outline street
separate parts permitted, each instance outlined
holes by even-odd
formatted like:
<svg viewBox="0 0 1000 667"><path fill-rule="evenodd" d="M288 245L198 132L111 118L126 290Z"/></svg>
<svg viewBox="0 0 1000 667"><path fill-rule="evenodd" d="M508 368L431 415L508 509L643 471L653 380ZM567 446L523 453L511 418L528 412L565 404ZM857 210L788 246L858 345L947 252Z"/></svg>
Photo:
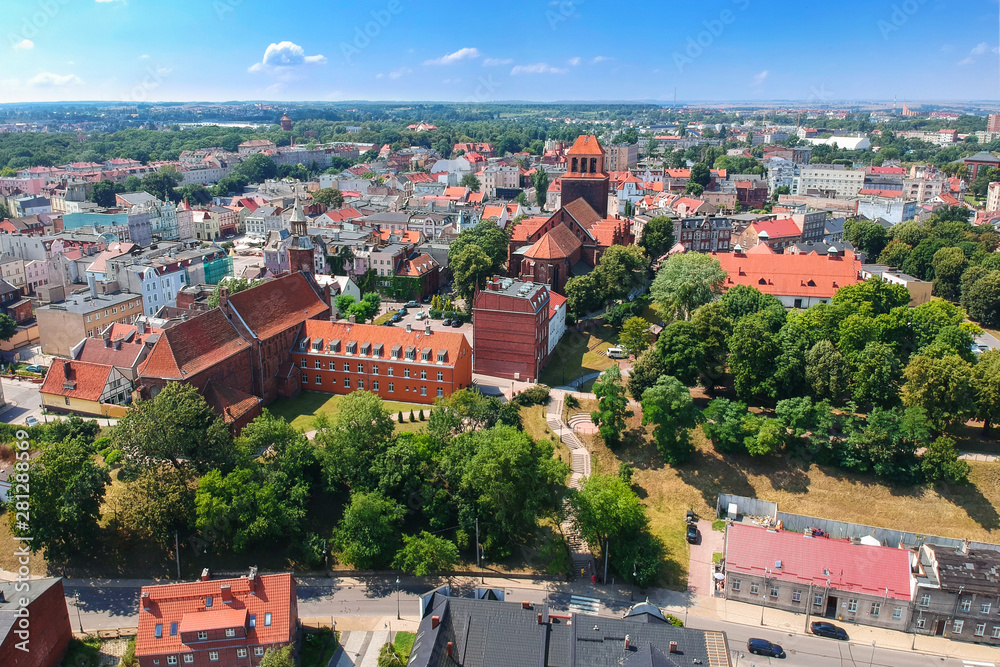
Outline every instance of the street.
<svg viewBox="0 0 1000 667"><path fill-rule="evenodd" d="M41 399L39 391L41 385L25 380L4 379L1 380L3 395L7 405L0 409L0 421L8 423L23 425L27 416L33 416L40 422L44 421L41 412Z"/></svg>
<svg viewBox="0 0 1000 667"><path fill-rule="evenodd" d="M769 665L793 665L807 667L929 667L934 664L949 667L993 667L992 663L968 662L953 658L880 648L876 646L784 632L688 615L686 621L688 628L723 631L727 634L733 667L763 667ZM399 611L404 619L416 622L419 613L418 598L432 588L420 579L408 577L397 587L394 578L370 577L361 581L320 579L305 577L298 584L298 612L300 617L390 617ZM140 588L145 582L130 581L112 582L66 579L64 585L73 629L93 630L135 627ZM581 598L572 596L571 592L601 598L601 591L588 586L553 583L551 592L543 588L522 588L505 586L510 580L494 580L486 584L504 588L508 602L527 601L538 604L548 601L552 611L564 613L576 610L572 608ZM768 639L783 646L788 656L782 660L749 654L745 648L749 637ZM599 616L622 616L633 603L627 600L604 600L597 607ZM474 578L451 584L451 595L468 597L480 583Z"/></svg>

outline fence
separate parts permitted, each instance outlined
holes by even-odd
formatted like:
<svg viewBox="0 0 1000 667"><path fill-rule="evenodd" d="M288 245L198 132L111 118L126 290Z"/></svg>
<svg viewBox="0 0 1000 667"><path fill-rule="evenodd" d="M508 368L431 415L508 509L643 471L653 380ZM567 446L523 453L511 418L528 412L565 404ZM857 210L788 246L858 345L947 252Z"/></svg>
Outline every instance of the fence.
<svg viewBox="0 0 1000 667"><path fill-rule="evenodd" d="M961 548L965 541L960 539L914 533L884 528L788 513L778 511L777 504L773 502L727 494L718 494L717 515L721 516L730 503L736 503L741 515L771 516L780 521L784 530L795 532L802 532L809 528L822 530L833 539L859 539L865 536L871 536L880 541L883 545L895 547L902 545L907 548L916 548L924 544L929 544L949 548ZM1000 551L1000 545L976 542L970 542L969 547L973 549Z"/></svg>

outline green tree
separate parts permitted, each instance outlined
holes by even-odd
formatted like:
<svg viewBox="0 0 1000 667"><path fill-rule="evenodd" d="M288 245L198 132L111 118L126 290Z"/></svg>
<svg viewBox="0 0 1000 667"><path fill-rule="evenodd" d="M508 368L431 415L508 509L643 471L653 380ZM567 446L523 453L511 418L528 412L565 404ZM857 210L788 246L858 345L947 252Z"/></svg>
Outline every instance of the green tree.
<svg viewBox="0 0 1000 667"><path fill-rule="evenodd" d="M189 466L203 472L215 468L228 469L234 464L235 454L229 429L192 385L171 382L151 400L139 400L132 404L112 432L111 438L114 446L122 451L128 464L142 468L157 467L166 461L176 468Z"/></svg>
<svg viewBox="0 0 1000 667"><path fill-rule="evenodd" d="M100 207L110 208L114 206L116 201L116 194L124 192L123 186L109 180L101 180L93 185L92 193L89 199ZM10 215L4 214L0 211L0 220Z"/></svg>
<svg viewBox="0 0 1000 667"><path fill-rule="evenodd" d="M746 403L730 401L724 398L716 398L710 402L703 414L704 421L702 426L706 436L718 450L728 453L741 453L746 452L746 438L753 435L746 430L747 418L749 414Z"/></svg>
<svg viewBox="0 0 1000 667"><path fill-rule="evenodd" d="M689 179L685 187L685 193L693 195L695 197L699 197L703 194L705 190L704 186Z"/></svg>
<svg viewBox="0 0 1000 667"><path fill-rule="evenodd" d="M336 188L323 188L314 192L312 196L313 202L324 205L328 207L339 208L343 205L344 199L342 192Z"/></svg>
<svg viewBox="0 0 1000 667"><path fill-rule="evenodd" d="M142 190L166 202L173 201L180 201L175 189L184 178L174 170L170 170L165 167L161 167L158 171L147 174L142 177L141 186Z"/></svg>
<svg viewBox="0 0 1000 667"><path fill-rule="evenodd" d="M889 407L899 401L898 383L901 376L898 359L889 344L874 341L867 344L864 348L853 360L853 373L851 377L851 389L853 400L861 405Z"/></svg>
<svg viewBox="0 0 1000 667"><path fill-rule="evenodd" d="M626 320L622 326L619 341L631 354L638 356L649 347L651 340L651 335L649 329L649 323L641 317L633 316Z"/></svg>
<svg viewBox="0 0 1000 667"><path fill-rule="evenodd" d="M593 474L586 478L580 490L571 496L571 504L574 510L573 520L580 534L593 549L603 549L608 540L616 540L645 531L648 526L648 519L643 506L631 487L617 476Z"/></svg>
<svg viewBox="0 0 1000 667"><path fill-rule="evenodd" d="M226 278L218 284L213 292L209 297L208 304L210 308L214 308L218 307L220 300L220 288L224 286L229 296L233 295L251 288L261 283L261 281L248 278L238 277Z"/></svg>
<svg viewBox="0 0 1000 667"><path fill-rule="evenodd" d="M637 401L641 400L642 393L647 389L653 386L659 378L666 373L661 357L655 349L650 349L640 355L633 365L628 378L627 387L630 395Z"/></svg>
<svg viewBox="0 0 1000 667"><path fill-rule="evenodd" d="M965 254L960 247L945 247L937 251L933 257L932 264L934 275L934 290L936 294L946 299L957 300L960 294L960 285L961 277L968 265Z"/></svg>
<svg viewBox="0 0 1000 667"><path fill-rule="evenodd" d="M132 535L142 540L151 540L166 551L174 546L174 536L175 530L186 536L194 525L195 515L195 479L191 471L165 466L158 468L149 468L141 472L136 480L126 483L118 500L117 517L119 524Z"/></svg>
<svg viewBox="0 0 1000 667"><path fill-rule="evenodd" d="M694 449L690 441L690 432L698 422L699 413L691 398L689 390L676 378L668 375L660 378L654 386L644 392L642 396L643 424L655 424L654 435L658 449L666 462L671 465L678 465L687 461Z"/></svg>
<svg viewBox="0 0 1000 667"><path fill-rule="evenodd" d="M352 491L369 490L377 485L370 475L371 462L377 459L388 447L394 433L395 425L381 398L369 391L354 391L340 399L339 411L331 424L319 424L315 442L322 449L321 460L328 490L344 485Z"/></svg>
<svg viewBox="0 0 1000 667"><path fill-rule="evenodd" d="M272 157L260 153L256 153L247 157L232 171L231 175L244 178L249 183L262 183L266 180L275 178L277 175L277 167Z"/></svg>
<svg viewBox="0 0 1000 667"><path fill-rule="evenodd" d="M479 179L475 174L470 173L464 175L460 181L459 186L467 188L473 192L479 192L481 187Z"/></svg>
<svg viewBox="0 0 1000 667"><path fill-rule="evenodd" d="M614 447L621 443L622 436L626 429L626 420L632 416L633 412L628 409L628 400L626 396L619 365L614 365L602 373L593 386L593 391L598 400L598 409L591 413L591 421L599 427L599 431L602 438L608 446Z"/></svg>
<svg viewBox="0 0 1000 667"><path fill-rule="evenodd" d="M539 168L532 177L532 184L536 191L536 199L537 205L544 210L547 200L547 194L549 186L549 178L547 172L543 169Z"/></svg>
<svg viewBox="0 0 1000 667"><path fill-rule="evenodd" d="M912 357L904 372L905 381L902 391L903 404L909 407L920 407L925 410L932 424L941 431L954 423L961 423L973 415L976 408L972 369L970 364L957 355L947 355L941 358L936 358L920 354Z"/></svg>
<svg viewBox="0 0 1000 667"><path fill-rule="evenodd" d="M904 285L886 282L879 277L873 277L863 282L852 285L842 286L833 297L833 304L840 306L845 306L849 311L870 316L890 313L894 308L907 306L911 299L910 294Z"/></svg>
<svg viewBox="0 0 1000 667"><path fill-rule="evenodd" d="M631 293L644 285L649 262L642 254L637 246L629 246L613 245L603 253L596 267L590 274L597 284L597 288L606 303L628 299Z"/></svg>
<svg viewBox="0 0 1000 667"><path fill-rule="evenodd" d="M656 345L656 351L660 358L663 374L673 376L689 387L695 385L705 370L705 358L702 339L694 322L676 321L668 325L661 333Z"/></svg>
<svg viewBox="0 0 1000 667"><path fill-rule="evenodd" d="M484 251L491 261L491 270L498 271L505 263L507 259L509 235L492 221L488 220L479 223L472 228L461 232L449 247L449 261L453 262L455 257L468 247L472 245L477 245Z"/></svg>
<svg viewBox="0 0 1000 667"><path fill-rule="evenodd" d="M986 327L1000 327L1000 271L992 270L982 274L967 287L963 287L962 296L962 304L968 311L970 317ZM966 273L970 272L979 267L972 267Z"/></svg>
<svg viewBox="0 0 1000 667"><path fill-rule="evenodd" d="M96 543L99 539L100 508L106 487L111 481L108 469L95 463L83 440L78 438L48 445L37 459L29 464L26 480L30 480L30 526L19 521L18 516L23 516L23 506L18 508L18 499L12 494L6 506L11 530L18 537L32 537L29 547L33 554L43 549L50 563L65 562L72 556Z"/></svg>
<svg viewBox="0 0 1000 667"><path fill-rule="evenodd" d="M735 326L733 332L729 339L729 367L732 374L737 395L743 400L749 402L773 397L775 392L774 361L780 354L781 350L762 315L756 313L743 317Z"/></svg>
<svg viewBox="0 0 1000 667"><path fill-rule="evenodd" d="M356 299L353 295L341 294L334 299L334 302L337 312L342 315L346 315L352 306L356 303Z"/></svg>
<svg viewBox="0 0 1000 667"><path fill-rule="evenodd" d="M269 648L261 659L258 667L295 667L292 645L288 645L278 648Z"/></svg>
<svg viewBox="0 0 1000 667"><path fill-rule="evenodd" d="M353 494L336 531L336 535L341 551L341 560L357 569L372 569L388 566L397 552L401 541L399 532L406 510L394 500L386 498L377 492Z"/></svg>
<svg viewBox="0 0 1000 667"><path fill-rule="evenodd" d="M983 422L983 431L988 432L993 423L1000 421L1000 350L993 349L980 354L978 361L973 368L973 380L976 391L976 406L975 417Z"/></svg>
<svg viewBox="0 0 1000 667"><path fill-rule="evenodd" d="M568 310L578 317L599 310L606 302L599 288L598 282L592 273L576 276L568 279L564 288Z"/></svg>
<svg viewBox="0 0 1000 667"><path fill-rule="evenodd" d="M435 574L452 569L458 563L459 555L457 546L451 540L423 531L418 535L407 535L403 537L404 547L397 552L393 564L394 568L422 577Z"/></svg>
<svg viewBox="0 0 1000 667"><path fill-rule="evenodd" d="M0 313L0 340L5 341L9 341L17 331L18 326L15 320L5 313Z"/></svg>
<svg viewBox="0 0 1000 667"><path fill-rule="evenodd" d="M937 251L947 246L947 242L938 238L927 238L920 242L909 254L902 268L904 272L926 281L933 281L935 277L934 272L933 260Z"/></svg>
<svg viewBox="0 0 1000 667"><path fill-rule="evenodd" d="M850 435L842 454L842 463L845 467L871 473L898 483L911 484L920 478L920 463L915 451L929 440L929 433L926 412L918 407L884 409L874 406L862 428L854 430Z"/></svg>
<svg viewBox="0 0 1000 667"><path fill-rule="evenodd" d="M777 453L782 448L786 434L786 430L784 426L779 420L762 418L752 416L744 422L744 427L749 430L744 442L747 452L752 456L764 456Z"/></svg>
<svg viewBox="0 0 1000 667"><path fill-rule="evenodd" d="M485 287L487 280L491 277L494 267L488 255L477 245L469 245L450 261L450 268L453 272L455 293L468 302L474 295L477 289L481 289Z"/></svg>
<svg viewBox="0 0 1000 667"><path fill-rule="evenodd" d="M862 219L853 219L847 221L844 226L844 238L853 245L864 253L867 258L877 258L885 248L889 241L888 231L881 225L876 222Z"/></svg>
<svg viewBox="0 0 1000 667"><path fill-rule="evenodd" d="M843 357L833 344L825 340L817 343L806 354L806 379L813 392L813 396L820 398L827 398L835 402L841 400L846 392L849 378L849 368Z"/></svg>
<svg viewBox="0 0 1000 667"><path fill-rule="evenodd" d="M707 164L700 162L692 166L690 173L690 182L696 183L704 188L708 186L711 181L711 170Z"/></svg>
<svg viewBox="0 0 1000 667"><path fill-rule="evenodd" d="M886 246L877 258L877 262L881 264L885 264L891 267L900 268L905 265L911 251L911 247L905 243L897 239L892 239Z"/></svg>
<svg viewBox="0 0 1000 667"><path fill-rule="evenodd" d="M675 245L674 219L663 216L658 216L649 220L643 228L642 234L637 244L651 261L655 261L664 255Z"/></svg>
<svg viewBox="0 0 1000 667"><path fill-rule="evenodd" d="M696 308L711 301L715 296L721 293L721 288L727 275L716 258L709 255L697 253L671 255L664 263L652 284L651 293L658 308L664 313L673 318L686 320Z"/></svg>
<svg viewBox="0 0 1000 667"><path fill-rule="evenodd" d="M953 439L942 436L936 439L929 444L921 458L921 469L927 482L935 483L941 481L957 484L963 484L967 482L971 467L967 462L958 458L958 451Z"/></svg>
<svg viewBox="0 0 1000 667"><path fill-rule="evenodd" d="M728 351L727 337L732 333L732 322L726 314L725 308L721 302L712 302L697 309L694 313L691 320L695 327L700 342L702 355L701 384L710 392L714 392L714 388L723 375Z"/></svg>

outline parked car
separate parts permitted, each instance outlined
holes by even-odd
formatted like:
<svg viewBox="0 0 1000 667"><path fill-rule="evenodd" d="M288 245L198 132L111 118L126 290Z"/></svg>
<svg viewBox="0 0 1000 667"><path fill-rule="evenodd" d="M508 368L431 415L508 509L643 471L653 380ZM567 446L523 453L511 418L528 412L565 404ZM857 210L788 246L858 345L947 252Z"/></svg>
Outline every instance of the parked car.
<svg viewBox="0 0 1000 667"><path fill-rule="evenodd" d="M414 300L410 300L406 305L406 307L415 308L419 306L418 302Z"/></svg>
<svg viewBox="0 0 1000 667"><path fill-rule="evenodd" d="M38 426L39 424L38 420L34 416L30 416L26 418L25 423L26 426L31 427Z"/></svg>
<svg viewBox="0 0 1000 667"><path fill-rule="evenodd" d="M699 537L699 531L696 524L691 523L687 525L686 535L686 539L688 543L693 544L697 544Z"/></svg>
<svg viewBox="0 0 1000 667"><path fill-rule="evenodd" d="M462 321L459 319L454 319L450 325L454 328L458 328L462 326Z"/></svg>
<svg viewBox="0 0 1000 667"><path fill-rule="evenodd" d="M28 372L37 373L45 373L45 367L37 364L31 364L33 365L29 365L24 369Z"/></svg>
<svg viewBox="0 0 1000 667"><path fill-rule="evenodd" d="M749 638L747 644L747 649L749 653L780 658L785 658L786 655L782 647L767 640L758 638Z"/></svg>
<svg viewBox="0 0 1000 667"><path fill-rule="evenodd" d="M403 317L399 313L395 313L392 317L390 321L394 323L399 322L402 318Z"/></svg>
<svg viewBox="0 0 1000 667"><path fill-rule="evenodd" d="M397 312L401 316L405 316L408 312L407 308L408 307L404 306Z"/></svg>
<svg viewBox="0 0 1000 667"><path fill-rule="evenodd" d="M813 634L820 636L843 640L848 640L848 635L845 630L831 623L822 621L811 622L810 628Z"/></svg>
<svg viewBox="0 0 1000 667"><path fill-rule="evenodd" d="M445 326L451 326L452 322L452 318L445 318L442 323L444 327Z"/></svg>
<svg viewBox="0 0 1000 667"><path fill-rule="evenodd" d="M612 359L625 359L625 354L623 349L619 347L609 347L606 353L608 357Z"/></svg>
<svg viewBox="0 0 1000 667"><path fill-rule="evenodd" d="M416 314L415 318L417 321L421 321L426 318L426 314L422 311L421 311Z"/></svg>

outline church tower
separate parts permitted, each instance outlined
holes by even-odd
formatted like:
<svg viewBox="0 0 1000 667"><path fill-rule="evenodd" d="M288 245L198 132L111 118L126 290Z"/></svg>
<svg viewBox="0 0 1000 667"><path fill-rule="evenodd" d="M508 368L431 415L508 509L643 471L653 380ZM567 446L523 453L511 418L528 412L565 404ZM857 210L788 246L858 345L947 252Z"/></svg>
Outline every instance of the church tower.
<svg viewBox="0 0 1000 667"><path fill-rule="evenodd" d="M291 236L288 240L286 247L289 263L289 271L294 272L298 271L307 272L311 274L315 274L315 249L308 235L307 221L300 203L296 197L290 221Z"/></svg>
<svg viewBox="0 0 1000 667"><path fill-rule="evenodd" d="M605 171L605 152L595 135L581 135L566 154L568 171L561 177L562 189L561 199L563 207L582 197L604 220L608 216L609 175Z"/></svg>
<svg viewBox="0 0 1000 667"><path fill-rule="evenodd" d="M292 121L286 112L280 120L280 126L282 131L288 132L292 131Z"/></svg>

